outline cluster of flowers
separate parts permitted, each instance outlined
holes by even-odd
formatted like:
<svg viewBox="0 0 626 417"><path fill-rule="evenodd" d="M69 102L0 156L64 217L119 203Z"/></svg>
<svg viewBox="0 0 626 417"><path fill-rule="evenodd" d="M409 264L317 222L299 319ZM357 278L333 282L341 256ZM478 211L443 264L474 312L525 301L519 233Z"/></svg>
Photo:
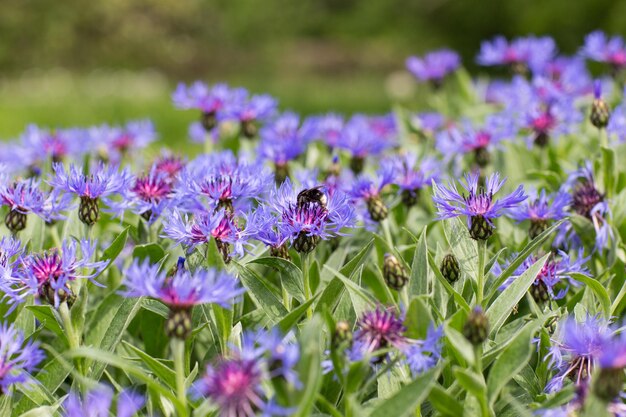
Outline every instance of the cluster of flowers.
<svg viewBox="0 0 626 417"><path fill-rule="evenodd" d="M225 264L264 253L288 260L297 253L301 261L305 292L309 291L307 258L324 241L331 252L351 234L382 229L390 247L394 247L389 228L395 213L404 220L418 211L432 221L431 199L423 197L430 187L437 220L465 217L468 235L484 250L501 216L526 226L528 241L545 236L548 229L558 224L547 259L528 292L543 312L581 286L572 274L590 277L597 267L589 260L601 258L620 235L611 219L610 190L596 179L596 166L589 159L547 186L526 190L521 184L505 194L506 179L493 168L502 149L525 150L536 146L543 156L562 137L596 128L604 148L626 140L626 103L611 110L603 95L619 95L612 80L626 67L626 47L621 39L590 33L577 56L560 56L552 38L495 39L483 44L477 62L483 66L507 66L515 73L510 80L473 85L478 103L489 110L485 116L465 118L439 112L419 113L406 120L392 114L375 116L326 114L301 118L293 112L279 112L277 99L221 84L179 84L172 96L175 107L200 111L200 121L189 126L191 140L217 146L231 138L241 138L240 151L218 150L188 159L166 152L148 162L137 156L157 138L153 125L146 120L125 125L53 130L30 126L18 140L4 144L0 160L0 204L5 207L5 223L12 236L0 240L0 288L10 313L27 303L46 303L58 309L72 306L86 283L103 285L98 278L113 262L102 259L98 241L88 238L94 229L104 234L109 221L143 226L150 234L143 242L138 233L132 244L158 243L183 255L170 271L146 258L121 264L123 297L149 297L167 306L166 336L184 342L193 336L193 307L209 303L226 309L245 304L246 292L231 269L198 266L187 260L206 255L214 243ZM296 370L301 351L296 336L277 331L247 331L193 386L189 398L211 400L223 416L290 415L293 411L279 395L281 383L296 391L303 387ZM443 327L431 323L422 340L406 335L405 314L410 305L407 293L408 274L404 263L388 252L380 269L386 284L401 301L392 307L380 305L360 315L354 324L337 322L325 370L339 375L351 371L336 360L339 354L350 364L364 360L370 367L398 366L416 376L436 366L442 356ZM565 406L565 413L583 406L591 379L596 378L594 390L619 414L626 359L626 341L621 328L595 317L580 322L566 316L551 339L538 341L538 349L547 349L553 376L544 389L549 393L561 391L569 378L578 389L577 398ZM0 387L3 392L34 382L30 375L44 358L37 342L24 342L24 335L12 325L0 327ZM112 389L101 385L82 397L73 392L62 405L66 416L107 415L116 402L118 416L130 416L143 407L144 399L136 393L122 391L115 402ZM432 83L436 94L443 94L449 75L460 70L461 60L453 51L445 50L407 59L407 67L418 80ZM487 272L499 276L506 269L515 269L499 287L504 292L542 256L540 251L511 266L518 254L501 263L496 255ZM463 333L477 347L488 338L481 282L479 292ZM34 223L33 216L52 242L50 250L19 239ZM450 253L441 262L440 272L452 285L461 278L460 262ZM58 226L81 222L85 231L80 239L59 239ZM609 64L609 77L593 80L586 67L585 59ZM420 141L419 152L410 152L411 139ZM592 232L591 245L588 241L582 223ZM455 179L465 173L460 189ZM486 265L479 264L481 280ZM286 308L293 306L286 294Z"/></svg>

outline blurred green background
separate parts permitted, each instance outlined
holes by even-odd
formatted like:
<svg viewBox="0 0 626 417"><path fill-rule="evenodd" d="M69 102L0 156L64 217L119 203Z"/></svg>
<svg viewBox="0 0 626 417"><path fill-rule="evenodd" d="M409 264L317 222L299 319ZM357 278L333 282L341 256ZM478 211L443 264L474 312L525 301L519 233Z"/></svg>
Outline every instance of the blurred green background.
<svg viewBox="0 0 626 417"><path fill-rule="evenodd" d="M341 112L385 112L389 107L391 93L418 96L427 90L408 81L403 68L406 56L445 46L459 50L467 67L476 71L473 61L481 40L500 34L510 37L528 34L552 34L563 52L574 54L587 32L598 28L616 34L626 32L626 2L617 0L419 0L119 0L97 1L71 0L2 0L0 18L0 139L16 136L29 121L50 126L83 125L104 122L119 122L136 117L152 117L165 138L176 139L185 136L187 123L198 115L173 109L168 98L176 81L202 79L211 82L222 81L247 87L254 92L268 92L278 97L283 108L290 108L305 114L333 110Z"/></svg>

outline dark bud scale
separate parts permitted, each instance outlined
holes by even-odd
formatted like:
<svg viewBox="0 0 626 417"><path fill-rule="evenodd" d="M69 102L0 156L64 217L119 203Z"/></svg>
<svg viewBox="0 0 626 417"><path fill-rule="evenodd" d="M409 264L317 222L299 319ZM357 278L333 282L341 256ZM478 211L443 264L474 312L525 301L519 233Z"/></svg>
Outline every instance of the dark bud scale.
<svg viewBox="0 0 626 417"><path fill-rule="evenodd" d="M621 368L602 368L594 384L594 393L601 399L608 402L613 400L622 392L624 381L624 370Z"/></svg>
<svg viewBox="0 0 626 417"><path fill-rule="evenodd" d="M209 131L216 127L217 123L216 112L212 111L213 112L206 112L202 114L201 121L202 125L206 131Z"/></svg>
<svg viewBox="0 0 626 417"><path fill-rule="evenodd" d="M601 129L605 128L608 124L610 117L610 109L608 105L605 101L601 99L594 99L591 110L590 119L591 122L596 128Z"/></svg>
<svg viewBox="0 0 626 417"><path fill-rule="evenodd" d="M488 319L481 308L474 308L468 317L463 329L463 336L475 346L482 344L488 337L489 327Z"/></svg>
<svg viewBox="0 0 626 417"><path fill-rule="evenodd" d="M447 254L443 259L441 265L440 270L445 279L450 283L457 282L461 275L460 265L456 257L452 254Z"/></svg>
<svg viewBox="0 0 626 417"><path fill-rule="evenodd" d="M169 316L166 322L165 328L167 336L171 338L174 337L183 340L187 339L190 336L192 328L191 311L190 309L178 309L174 310L170 310Z"/></svg>
<svg viewBox="0 0 626 417"><path fill-rule="evenodd" d="M288 164L285 163L281 164L275 164L275 182L279 185L283 183L289 175L289 169Z"/></svg>
<svg viewBox="0 0 626 417"><path fill-rule="evenodd" d="M475 240L486 240L491 237L494 231L494 227L481 214L476 216L472 216L470 221L471 225L469 231L470 236Z"/></svg>
<svg viewBox="0 0 626 417"><path fill-rule="evenodd" d="M365 162L365 159L362 157L353 156L350 161L350 168L353 172L355 174L359 174L363 171Z"/></svg>
<svg viewBox="0 0 626 417"><path fill-rule="evenodd" d="M538 236L549 227L549 222L546 220L538 220L534 221L531 221L529 231L529 236L531 240L536 238Z"/></svg>
<svg viewBox="0 0 626 417"><path fill-rule="evenodd" d="M232 216L234 213L234 209L233 204L231 199L227 198L228 199L220 199L216 208L215 211L220 211L218 210L224 209L225 213Z"/></svg>
<svg viewBox="0 0 626 417"><path fill-rule="evenodd" d="M8 229L14 234L24 229L25 229L27 221L27 215L16 210L12 210L7 213L5 219L5 223Z"/></svg>
<svg viewBox="0 0 626 417"><path fill-rule="evenodd" d="M538 305L542 305L550 300L550 295L547 287L545 283L541 280L537 280L529 289L530 294Z"/></svg>
<svg viewBox="0 0 626 417"><path fill-rule="evenodd" d="M248 139L252 139L257 135L258 131L258 127L256 123L252 120L245 120L241 122L241 132L244 137Z"/></svg>
<svg viewBox="0 0 626 417"><path fill-rule="evenodd" d="M384 258L383 271L383 276L386 283L389 287L398 291L399 291L405 286L409 279L409 275L406 269L398 260L394 255L390 254L386 254Z"/></svg>
<svg viewBox="0 0 626 417"><path fill-rule="evenodd" d="M96 223L99 218L99 202L97 198L91 198L83 195L80 199L79 211L78 216L81 221L88 226L91 226Z"/></svg>
<svg viewBox="0 0 626 417"><path fill-rule="evenodd" d="M549 142L549 135L546 133L548 132L541 131L537 132L534 140L534 144L542 148L547 146Z"/></svg>
<svg viewBox="0 0 626 417"><path fill-rule="evenodd" d="M529 74L529 70L528 67L525 62L520 61L516 61L510 64L512 65L510 66L511 70L514 75L519 75L525 77Z"/></svg>
<svg viewBox="0 0 626 417"><path fill-rule="evenodd" d="M490 162L491 161L491 157L490 153L486 147L479 147L474 150L474 158L476 165L477 165L482 168L486 167Z"/></svg>
<svg viewBox="0 0 626 417"><path fill-rule="evenodd" d="M145 221L149 222L152 217L153 212L151 211L153 210L148 210L142 213L141 212L141 216Z"/></svg>
<svg viewBox="0 0 626 417"><path fill-rule="evenodd" d="M330 247L331 251L333 251L337 250L341 242L341 237L339 236L335 236L333 237L327 241Z"/></svg>
<svg viewBox="0 0 626 417"><path fill-rule="evenodd" d="M69 308L70 307L75 303L76 297L68 283L65 287L58 290L57 295L60 303L66 302ZM47 301L50 305L55 306L55 290L51 287L50 283L46 283L40 288L39 292L39 296Z"/></svg>
<svg viewBox="0 0 626 417"><path fill-rule="evenodd" d="M387 218L388 214L388 209L380 197L372 197L367 200L367 208L370 216L373 221L379 222Z"/></svg>
<svg viewBox="0 0 626 417"><path fill-rule="evenodd" d="M310 252L314 250L320 240L320 236L311 236L307 235L307 232L301 231L293 242L293 247L298 253L305 254Z"/></svg>
<svg viewBox="0 0 626 417"><path fill-rule="evenodd" d="M417 204L419 200L420 190L419 188L418 188L410 190L406 189L401 192L401 196L402 202L406 207L412 207Z"/></svg>
<svg viewBox="0 0 626 417"><path fill-rule="evenodd" d="M289 260L291 259L289 253L287 246L284 244L281 245L277 247L270 246L270 255L274 257L283 258L281 259Z"/></svg>
<svg viewBox="0 0 626 417"><path fill-rule="evenodd" d="M223 259L225 263L229 263L231 261L230 250L230 244L219 239L216 239L216 242L217 248Z"/></svg>
<svg viewBox="0 0 626 417"><path fill-rule="evenodd" d="M352 342L353 336L349 323L345 321L338 321L336 325L335 331L332 336L332 344L335 349L343 345L349 346Z"/></svg>
<svg viewBox="0 0 626 417"><path fill-rule="evenodd" d="M572 198L572 208L580 215L591 219L591 211L598 203L604 201L604 195L599 192L594 185L594 184L586 180L584 180L575 186Z"/></svg>

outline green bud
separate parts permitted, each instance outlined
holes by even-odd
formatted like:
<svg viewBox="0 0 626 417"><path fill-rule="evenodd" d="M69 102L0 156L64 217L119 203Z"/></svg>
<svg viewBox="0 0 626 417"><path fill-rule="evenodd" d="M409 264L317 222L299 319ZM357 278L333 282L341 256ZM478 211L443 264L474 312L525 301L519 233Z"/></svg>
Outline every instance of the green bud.
<svg viewBox="0 0 626 417"><path fill-rule="evenodd" d="M489 331L489 325L487 316L484 313L481 307L476 306L469 315L463 329L463 334L473 345L477 346L483 343L487 339Z"/></svg>
<svg viewBox="0 0 626 417"><path fill-rule="evenodd" d="M452 254L447 254L443 259L440 268L441 272L444 277L450 283L454 283L460 278L461 274L460 265L456 257Z"/></svg>
<svg viewBox="0 0 626 417"><path fill-rule="evenodd" d="M398 291L399 291L405 286L409 279L409 275L406 269L398 260L394 255L390 254L385 254L383 268L383 276L386 283L389 287Z"/></svg>

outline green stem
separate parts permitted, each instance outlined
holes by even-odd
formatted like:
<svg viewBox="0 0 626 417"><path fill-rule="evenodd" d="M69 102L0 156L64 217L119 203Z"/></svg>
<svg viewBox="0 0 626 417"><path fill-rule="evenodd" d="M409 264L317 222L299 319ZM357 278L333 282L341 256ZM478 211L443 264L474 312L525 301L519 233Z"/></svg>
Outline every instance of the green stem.
<svg viewBox="0 0 626 417"><path fill-rule="evenodd" d="M54 224L50 226L49 227L50 233L53 243L54 247L58 248L60 249L62 245L57 226L58 225Z"/></svg>
<svg viewBox="0 0 626 417"><path fill-rule="evenodd" d="M474 347L475 359L475 371L480 378L484 380L482 362L482 354L483 352L482 345L478 345ZM480 404L481 410L481 417L492 417L487 402L486 394L482 394L477 397Z"/></svg>
<svg viewBox="0 0 626 417"><path fill-rule="evenodd" d="M74 350L80 348L80 339L72 322L70 311L67 302L63 301L59 306L58 311L61 318L70 350ZM83 362L80 358L76 358L75 363L77 370L81 376L84 376L85 374L83 367Z"/></svg>
<svg viewBox="0 0 626 417"><path fill-rule="evenodd" d="M387 218L381 222L385 239L390 248L394 248L391 232L389 226L389 219Z"/></svg>
<svg viewBox="0 0 626 417"><path fill-rule="evenodd" d="M304 295L305 299L303 300L306 302L310 299L312 295L311 293L309 272L310 266L310 253L303 253L301 256L301 262L303 278ZM313 310L310 305L307 309L307 317L311 318L313 314Z"/></svg>
<svg viewBox="0 0 626 417"><path fill-rule="evenodd" d="M283 284L281 287L282 291L282 295L283 303L288 312L289 310L290 312L290 304L289 295Z"/></svg>
<svg viewBox="0 0 626 417"><path fill-rule="evenodd" d="M485 266L486 248L486 240L478 240L478 260L477 283L477 305L482 305L483 300L484 296L485 277L484 270Z"/></svg>
<svg viewBox="0 0 626 417"><path fill-rule="evenodd" d="M599 130L600 142L600 146L606 148L610 147L609 146L608 137L606 130L607 129L602 128L600 129Z"/></svg>
<svg viewBox="0 0 626 417"><path fill-rule="evenodd" d="M175 370L176 376L176 382L177 396L182 405L182 407L185 411L185 416L189 415L188 414L187 397L185 383L185 341L175 337L171 339L171 346Z"/></svg>

